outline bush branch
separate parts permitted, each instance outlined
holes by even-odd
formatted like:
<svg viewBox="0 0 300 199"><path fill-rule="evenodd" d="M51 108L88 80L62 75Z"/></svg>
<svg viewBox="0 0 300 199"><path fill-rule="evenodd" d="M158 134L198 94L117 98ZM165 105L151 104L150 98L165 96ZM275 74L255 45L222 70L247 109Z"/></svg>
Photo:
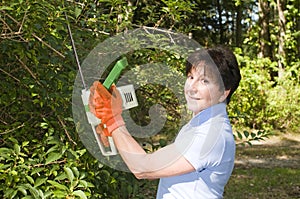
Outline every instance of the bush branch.
<svg viewBox="0 0 300 199"><path fill-rule="evenodd" d="M71 142L75 145L77 145L77 143L73 140L68 132L68 131L65 124L64 123L62 119L58 116L57 117L60 123L64 130L64 131L68 138L70 142Z"/></svg>

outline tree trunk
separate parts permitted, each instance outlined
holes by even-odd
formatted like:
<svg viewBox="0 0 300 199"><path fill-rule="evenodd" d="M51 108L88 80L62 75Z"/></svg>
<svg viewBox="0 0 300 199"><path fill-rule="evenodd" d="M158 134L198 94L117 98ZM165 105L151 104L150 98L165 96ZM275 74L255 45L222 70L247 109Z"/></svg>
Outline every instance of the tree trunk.
<svg viewBox="0 0 300 199"><path fill-rule="evenodd" d="M217 0L216 4L217 2L218 17L219 33L219 35L220 41L218 42L223 43L224 41L224 37L223 39L224 35L223 31L222 16L222 10L221 3L223 2L219 2L222 0Z"/></svg>
<svg viewBox="0 0 300 199"><path fill-rule="evenodd" d="M236 7L236 25L235 36L236 40L235 38L236 45L237 47L241 47L242 43L242 26L241 22L242 18L242 6L240 5Z"/></svg>
<svg viewBox="0 0 300 199"><path fill-rule="evenodd" d="M300 16L298 16L300 15L296 16L296 29L297 27L296 31L300 32ZM297 43L298 57L300 57L300 36L298 36L297 39ZM298 10L299 12L300 8L300 1L297 1L296 3L296 7Z"/></svg>
<svg viewBox="0 0 300 199"><path fill-rule="evenodd" d="M285 36L286 35L285 33L286 19L284 15L285 5L285 0L277 0L277 9L279 18L278 21L279 28L278 43L278 53L279 57L278 62L278 75L279 79L283 76L284 68L284 64L286 59L286 55L284 46Z"/></svg>
<svg viewBox="0 0 300 199"><path fill-rule="evenodd" d="M260 47L258 55L258 57L264 58L267 57L272 57L271 46L270 33L269 29L270 15L270 9L269 2L266 0L259 0L259 22L261 29L259 33L259 37Z"/></svg>

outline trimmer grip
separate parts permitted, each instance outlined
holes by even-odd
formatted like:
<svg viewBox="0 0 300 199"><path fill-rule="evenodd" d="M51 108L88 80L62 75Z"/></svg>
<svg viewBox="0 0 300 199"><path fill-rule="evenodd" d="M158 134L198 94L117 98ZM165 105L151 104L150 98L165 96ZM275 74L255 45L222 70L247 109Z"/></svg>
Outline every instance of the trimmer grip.
<svg viewBox="0 0 300 199"><path fill-rule="evenodd" d="M117 154L117 150L114 144L112 137L108 137L109 147L107 147L102 143L100 138L96 131L96 127L101 123L101 120L94 115L94 114L90 112L89 106L89 102L90 90L83 89L81 95L82 100L85 108L85 112L89 123L91 126L98 145L100 149L102 154L105 156L110 156L115 155Z"/></svg>
<svg viewBox="0 0 300 199"><path fill-rule="evenodd" d="M126 57L123 58L116 63L112 70L107 77L103 83L103 86L108 90L109 90L112 84L117 80L120 75L122 71L128 64Z"/></svg>

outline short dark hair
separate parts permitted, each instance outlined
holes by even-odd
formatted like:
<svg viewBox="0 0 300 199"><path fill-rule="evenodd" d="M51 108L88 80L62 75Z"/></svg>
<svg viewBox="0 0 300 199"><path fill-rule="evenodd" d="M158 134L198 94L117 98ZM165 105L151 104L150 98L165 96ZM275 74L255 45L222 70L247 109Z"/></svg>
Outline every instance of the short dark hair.
<svg viewBox="0 0 300 199"><path fill-rule="evenodd" d="M186 76L190 72L192 68L196 68L200 67L204 65L212 74L214 70L217 67L219 75L222 79L222 82L220 82L220 88L231 91L227 97L226 102L228 104L232 95L238 87L241 79L241 75L236 57L232 51L228 47L220 46L209 48L203 48L192 53L188 58L186 64Z"/></svg>

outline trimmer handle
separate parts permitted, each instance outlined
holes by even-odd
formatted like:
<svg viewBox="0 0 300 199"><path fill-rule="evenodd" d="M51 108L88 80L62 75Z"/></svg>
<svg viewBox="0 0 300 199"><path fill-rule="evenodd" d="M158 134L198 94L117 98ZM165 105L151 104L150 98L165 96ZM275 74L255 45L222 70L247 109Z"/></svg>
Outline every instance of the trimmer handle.
<svg viewBox="0 0 300 199"><path fill-rule="evenodd" d="M125 69L125 68L128 64L126 57L124 57L120 60L116 62L118 63L116 63L111 71L103 83L103 86L108 90L109 90L111 86L119 77L123 69Z"/></svg>
<svg viewBox="0 0 300 199"><path fill-rule="evenodd" d="M100 149L102 154L105 156L110 156L115 155L117 154L117 150L113 141L113 138L110 136L107 137L109 145L107 148L101 141L100 135L98 135L96 131L96 127L100 124L101 124L101 120L94 115L94 114L90 112L89 107L89 102L90 90L88 89L83 89L82 92L81 96L85 109L88 121L91 125L92 129L98 145ZM126 57L124 57L116 63L111 71L103 83L103 85L108 91L112 85L119 77L122 71L128 64ZM104 128L107 125L103 124Z"/></svg>
<svg viewBox="0 0 300 199"><path fill-rule="evenodd" d="M101 123L101 119L97 118L94 114L90 112L89 107L89 102L90 90L86 89L82 89L82 95L81 95L88 121L91 125L94 135L97 141L97 143L100 149L102 154L105 156L110 156L115 155L118 153L116 148L112 137L111 136L107 136L108 141L109 145L107 148L101 141L100 135L98 135L96 131L96 127L100 124L102 124L104 128L105 126L106 125ZM118 87L118 89L120 92L122 99L123 104L122 105L123 110L130 109L130 108L138 106L138 103L136 98L135 91L133 85L124 85L126 86ZM109 90L111 86L119 77L122 71L128 64L126 57L124 57L116 63L112 70L107 77L103 83L103 86L108 90Z"/></svg>
<svg viewBox="0 0 300 199"><path fill-rule="evenodd" d="M101 124L101 119L97 118L94 114L90 112L89 107L89 102L90 90L83 89L82 92L81 96L85 109L85 110L89 124L91 124L92 129L98 145L100 149L102 154L105 156L110 156L115 155L117 154L117 150L113 141L113 138L109 136L106 138L108 138L109 146L107 147L106 148L102 142L101 143L100 135L98 135L96 131L96 127L100 124Z"/></svg>

